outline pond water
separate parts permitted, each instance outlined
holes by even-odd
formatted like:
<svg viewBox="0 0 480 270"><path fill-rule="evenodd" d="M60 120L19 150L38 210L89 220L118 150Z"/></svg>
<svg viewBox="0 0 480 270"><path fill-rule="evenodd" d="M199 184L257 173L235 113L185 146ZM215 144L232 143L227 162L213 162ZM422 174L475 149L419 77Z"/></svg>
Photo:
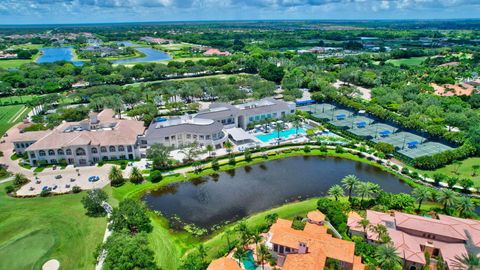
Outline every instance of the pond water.
<svg viewBox="0 0 480 270"><path fill-rule="evenodd" d="M70 47L61 47L57 48L42 48L38 49L42 52L42 55L35 61L38 63L52 63L58 61L67 61L71 62L75 65L79 66L83 64L83 62L81 61L73 61L74 56L73 49Z"/></svg>
<svg viewBox="0 0 480 270"><path fill-rule="evenodd" d="M118 60L112 61L112 63L117 64L133 63L144 62L151 62L155 61L168 60L172 59L171 56L166 53L162 51L151 48L147 48L137 47L135 49L141 52L146 55L143 57L135 58Z"/></svg>
<svg viewBox="0 0 480 270"><path fill-rule="evenodd" d="M161 212L168 217L178 216L182 221L206 228L228 221L236 220L244 217L291 201L313 197L324 196L331 186L339 183L344 176L351 174L358 176L361 180L374 182L380 185L383 190L394 193L410 193L411 187L401 181L396 177L374 166L352 160L329 157L307 156L303 157L293 157L244 167L210 176L200 177L188 182L176 183L145 194L143 199L150 208Z"/></svg>

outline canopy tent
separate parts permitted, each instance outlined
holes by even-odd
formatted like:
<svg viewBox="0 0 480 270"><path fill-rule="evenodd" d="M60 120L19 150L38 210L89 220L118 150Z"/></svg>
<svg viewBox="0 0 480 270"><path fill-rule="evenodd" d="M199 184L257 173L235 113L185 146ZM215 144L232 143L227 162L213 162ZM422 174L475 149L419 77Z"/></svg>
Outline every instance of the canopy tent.
<svg viewBox="0 0 480 270"><path fill-rule="evenodd" d="M384 131L380 131L379 134L381 137L388 137L391 133L391 132L387 130L382 130Z"/></svg>
<svg viewBox="0 0 480 270"><path fill-rule="evenodd" d="M419 143L418 141L409 141L411 142L407 142L407 147L410 148L416 148Z"/></svg>
<svg viewBox="0 0 480 270"><path fill-rule="evenodd" d="M359 128L365 128L367 124L367 122L363 121L358 122L356 124L358 129Z"/></svg>
<svg viewBox="0 0 480 270"><path fill-rule="evenodd" d="M337 120L344 120L346 118L346 114L337 114L336 116Z"/></svg>
<svg viewBox="0 0 480 270"><path fill-rule="evenodd" d="M302 106L311 104L315 103L315 100L309 99L311 100L296 101L296 105L298 106Z"/></svg>

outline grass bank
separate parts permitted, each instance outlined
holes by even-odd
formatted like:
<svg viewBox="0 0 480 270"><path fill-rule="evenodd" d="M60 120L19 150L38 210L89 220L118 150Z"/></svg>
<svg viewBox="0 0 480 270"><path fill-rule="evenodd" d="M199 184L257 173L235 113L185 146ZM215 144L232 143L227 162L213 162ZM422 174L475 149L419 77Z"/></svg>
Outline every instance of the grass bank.
<svg viewBox="0 0 480 270"><path fill-rule="evenodd" d="M24 198L20 199L7 196L4 191L6 184L1 184L0 189L0 236L0 269L11 269L22 270L39 269L48 260L54 258L60 261L61 269L94 269L94 263L93 252L102 240L106 224L106 218L91 218L86 216L80 200L85 193L48 197Z"/></svg>

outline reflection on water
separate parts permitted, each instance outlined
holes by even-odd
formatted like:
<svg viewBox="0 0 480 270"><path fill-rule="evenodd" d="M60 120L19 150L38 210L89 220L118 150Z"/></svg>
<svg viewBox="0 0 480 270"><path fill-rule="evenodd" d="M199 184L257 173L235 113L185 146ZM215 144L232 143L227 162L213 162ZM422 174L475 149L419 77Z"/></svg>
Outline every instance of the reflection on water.
<svg viewBox="0 0 480 270"><path fill-rule="evenodd" d="M235 220L254 213L262 211L289 201L314 197L323 196L332 185L339 183L344 176L351 174L357 175L361 180L370 181L378 184L386 191L394 193L410 192L411 188L396 177L374 166L367 164L342 158L320 157L293 157L281 160L277 160L219 173L215 176L198 177L189 182L176 183L160 189L146 194L143 199L151 209L160 211L168 217L178 216L187 223L192 223L205 228L231 220Z"/></svg>

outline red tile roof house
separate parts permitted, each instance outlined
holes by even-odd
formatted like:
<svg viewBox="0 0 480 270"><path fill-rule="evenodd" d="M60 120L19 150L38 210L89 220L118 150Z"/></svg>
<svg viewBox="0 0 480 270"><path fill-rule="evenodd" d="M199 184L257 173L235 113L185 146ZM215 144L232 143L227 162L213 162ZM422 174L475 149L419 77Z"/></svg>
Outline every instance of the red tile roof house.
<svg viewBox="0 0 480 270"><path fill-rule="evenodd" d="M212 48L211 48L207 50L203 53L203 55L208 56L227 56L231 55L231 53L227 51L223 52L218 49Z"/></svg>
<svg viewBox="0 0 480 270"><path fill-rule="evenodd" d="M366 217L370 222L371 225L383 224L387 227L388 233L399 255L404 261L404 269L416 270L421 269L426 264L425 253L429 253L432 258L431 263L435 264L433 257L437 256L441 257L449 269L455 269L455 257L468 253L467 248L473 248L478 250L480 247L480 221L458 218L439 214L438 219L424 217L397 212L385 213L367 210ZM347 224L352 235L365 236L363 228L358 223L362 219L357 213L350 213ZM374 243L378 240L378 235L367 228L367 233L366 237L369 242Z"/></svg>
<svg viewBox="0 0 480 270"><path fill-rule="evenodd" d="M283 270L323 270L329 258L340 261L342 269L351 270L361 270L365 269L360 257L354 255L355 243L334 238L327 232L327 228L322 225L325 217L320 211L309 212L307 218L307 222L303 230L297 230L292 228L292 221L282 219L278 219L271 227L268 233L266 244L269 248L272 254L277 260L277 265Z"/></svg>

